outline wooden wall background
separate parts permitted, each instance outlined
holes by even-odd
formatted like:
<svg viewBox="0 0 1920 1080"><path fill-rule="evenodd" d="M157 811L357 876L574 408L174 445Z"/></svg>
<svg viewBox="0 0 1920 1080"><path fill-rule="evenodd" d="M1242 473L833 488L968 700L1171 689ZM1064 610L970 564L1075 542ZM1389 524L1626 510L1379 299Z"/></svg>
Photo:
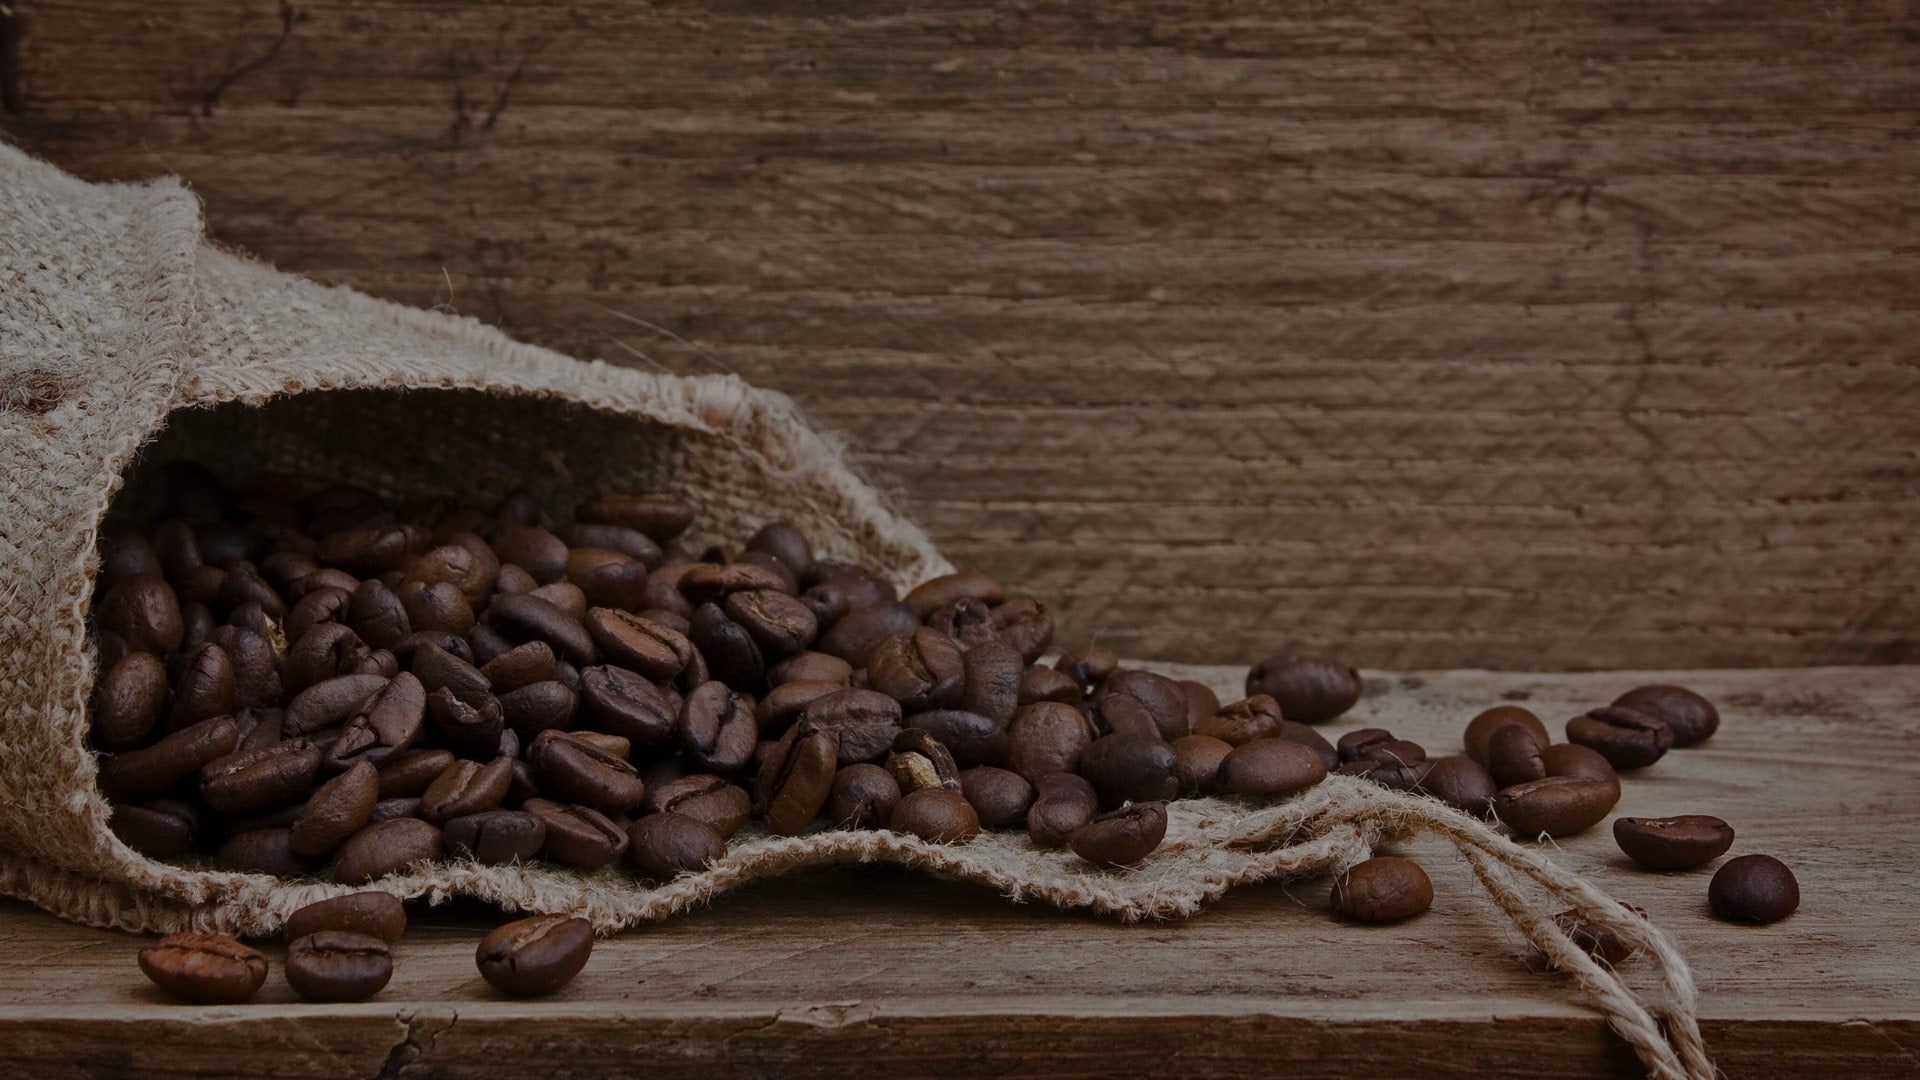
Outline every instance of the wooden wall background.
<svg viewBox="0 0 1920 1080"><path fill-rule="evenodd" d="M1067 635L1097 634L1126 653L1244 663L1289 642L1318 644L1373 668L1787 665L1920 660L1920 310L1920 15L1904 3L1225 2L510 3L9 0L0 47L0 133L65 167L99 179L180 173L202 194L214 234L288 268L416 305L444 305L570 353L688 372L724 368L794 395L953 555L1051 598Z"/></svg>

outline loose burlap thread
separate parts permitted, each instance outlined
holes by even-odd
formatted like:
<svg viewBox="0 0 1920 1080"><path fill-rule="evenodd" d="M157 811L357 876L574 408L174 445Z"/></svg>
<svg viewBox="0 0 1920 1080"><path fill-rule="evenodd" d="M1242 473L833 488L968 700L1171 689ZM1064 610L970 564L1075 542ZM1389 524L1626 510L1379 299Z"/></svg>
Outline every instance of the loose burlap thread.
<svg viewBox="0 0 1920 1080"><path fill-rule="evenodd" d="M868 562L907 584L950 569L918 528L894 514L784 397L727 377L675 377L581 362L515 342L469 319L397 307L341 288L325 288L220 250L203 239L197 202L177 181L91 186L0 144L0 685L0 889L80 923L149 931L196 927L253 935L274 933L294 909L346 887L154 862L114 838L85 736L95 657L86 632L98 534L116 502L138 504L145 470L184 456L247 471L270 467L325 472L401 497L454 487L478 494L525 486L551 504L622 486L682 491L717 535L737 535L768 516L795 519L828 555ZM1516 929L1594 1001L1657 1077L1710 1077L1689 969L1668 936L1581 879L1440 803L1339 776L1277 804L1206 798L1174 804L1165 845L1139 866L1108 871L1004 833L949 847L890 832L827 830L796 837L744 835L712 866L651 888L616 869L587 875L535 865L442 864L384 880L376 887L431 903L468 895L510 910L574 911L608 932L684 912L744 883L822 864L888 862L991 886L1010 897L1135 919L1184 917L1238 884L1338 872L1368 857L1379 842L1430 833L1451 842ZM1571 943L1543 911L1572 904L1640 952L1656 984L1645 996Z"/></svg>

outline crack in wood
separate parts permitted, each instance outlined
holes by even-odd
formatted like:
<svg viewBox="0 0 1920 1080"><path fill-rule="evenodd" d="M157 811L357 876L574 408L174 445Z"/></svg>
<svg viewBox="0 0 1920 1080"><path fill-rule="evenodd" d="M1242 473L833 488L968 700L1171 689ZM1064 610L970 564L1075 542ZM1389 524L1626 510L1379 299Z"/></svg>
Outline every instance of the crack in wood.
<svg viewBox="0 0 1920 1080"><path fill-rule="evenodd" d="M202 117L211 117L215 106L224 92L241 79L263 68L277 56L293 35L297 11L290 3L283 3L280 8L281 33L263 54L253 60L234 68L221 77L203 96L201 113Z"/></svg>
<svg viewBox="0 0 1920 1080"><path fill-rule="evenodd" d="M0 3L0 111L15 115L23 114L25 107L20 82L20 43L23 22L18 4Z"/></svg>

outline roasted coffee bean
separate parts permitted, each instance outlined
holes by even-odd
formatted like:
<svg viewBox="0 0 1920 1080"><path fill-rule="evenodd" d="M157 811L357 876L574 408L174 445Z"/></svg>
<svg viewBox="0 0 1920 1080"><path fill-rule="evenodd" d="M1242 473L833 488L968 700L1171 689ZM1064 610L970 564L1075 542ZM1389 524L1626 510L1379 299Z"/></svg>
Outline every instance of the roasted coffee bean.
<svg viewBox="0 0 1920 1080"><path fill-rule="evenodd" d="M534 797L525 801L521 810L538 818L545 825L544 854L549 858L580 870L595 870L614 862L625 852L629 842L627 832L605 814L586 806L562 804Z"/></svg>
<svg viewBox="0 0 1920 1080"><path fill-rule="evenodd" d="M568 582L578 588L590 607L602 607L621 610L637 610L647 605L645 585L650 572L645 564L610 548L571 548L568 557Z"/></svg>
<svg viewBox="0 0 1920 1080"><path fill-rule="evenodd" d="M768 682L775 687L792 682L827 682L846 687L852 678L853 668L846 660L816 651L805 651L786 658L769 669Z"/></svg>
<svg viewBox="0 0 1920 1080"><path fill-rule="evenodd" d="M127 652L146 652L163 658L181 647L185 635L185 626L178 597L164 578L142 573L128 578L110 587L96 606L95 618L100 635L118 640Z"/></svg>
<svg viewBox="0 0 1920 1080"><path fill-rule="evenodd" d="M905 719L907 727L928 732L951 752L958 767L965 768L1001 761L1005 757L1007 746L1007 734L987 717L957 709L936 709L920 712Z"/></svg>
<svg viewBox="0 0 1920 1080"><path fill-rule="evenodd" d="M1385 923L1423 914L1431 907L1433 892L1431 881L1419 864L1404 858L1384 856L1367 860L1355 866L1336 880L1331 893L1332 905L1337 912L1356 921L1371 923Z"/></svg>
<svg viewBox="0 0 1920 1080"><path fill-rule="evenodd" d="M1266 738L1254 740L1232 750L1220 764L1217 782L1220 791L1238 795L1287 795L1306 789L1325 779L1327 771L1320 757L1309 748L1279 739Z"/></svg>
<svg viewBox="0 0 1920 1080"><path fill-rule="evenodd" d="M378 794L381 799L401 797L417 797L423 794L436 778L454 764L455 756L450 751L435 748L411 751L395 757L378 770Z"/></svg>
<svg viewBox="0 0 1920 1080"><path fill-rule="evenodd" d="M407 923L404 906L399 899L385 892L365 891L338 896L306 905L289 916L284 928L284 935L290 942L320 932L341 932L368 936L392 945L398 943L404 933Z"/></svg>
<svg viewBox="0 0 1920 1080"><path fill-rule="evenodd" d="M497 699L507 728L528 739L546 730L568 730L574 726L578 701L576 695L558 680L548 680L501 694Z"/></svg>
<svg viewBox="0 0 1920 1080"><path fill-rule="evenodd" d="M387 985L392 975L392 958L386 942L377 937L337 930L325 930L293 940L288 946L285 968L288 983L302 999L317 1002L355 1002L371 998Z"/></svg>
<svg viewBox="0 0 1920 1080"><path fill-rule="evenodd" d="M1610 706L1594 710L1568 721L1566 726L1568 741L1596 750L1618 771L1642 768L1654 763L1673 746L1673 734L1663 721L1631 709Z"/></svg>
<svg viewBox="0 0 1920 1080"><path fill-rule="evenodd" d="M1430 795L1456 809L1479 817L1491 813L1492 801L1499 788L1491 775L1483 766L1464 755L1455 755L1434 760L1417 789Z"/></svg>
<svg viewBox="0 0 1920 1080"><path fill-rule="evenodd" d="M471 533L456 533L448 536L445 542L408 561L404 569L407 581L430 585L443 584L455 587L468 604L470 613L482 603L493 590L500 564L496 554L480 537Z"/></svg>
<svg viewBox="0 0 1920 1080"><path fill-rule="evenodd" d="M974 808L982 825L992 827L1023 824L1034 797L1034 789L1028 781L1017 773L991 766L978 766L961 771L958 777L963 795Z"/></svg>
<svg viewBox="0 0 1920 1080"><path fill-rule="evenodd" d="M348 626L335 623L320 624L297 641L289 650L283 684L286 691L298 693L330 678L358 673L373 652Z"/></svg>
<svg viewBox="0 0 1920 1080"><path fill-rule="evenodd" d="M154 546L141 532L128 528L115 528L104 532L101 537L98 582L100 587L109 588L129 578L142 575L161 576L164 572Z"/></svg>
<svg viewBox="0 0 1920 1080"><path fill-rule="evenodd" d="M202 830L201 815L193 804L179 800L159 799L143 805L117 804L112 807L109 828L127 846L149 857L166 859L194 848Z"/></svg>
<svg viewBox="0 0 1920 1080"><path fill-rule="evenodd" d="M1800 901L1799 885L1791 870L1776 858L1759 853L1735 857L1724 864L1711 879L1708 896L1710 909L1715 916L1725 921L1764 924L1780 921L1797 911Z"/></svg>
<svg viewBox="0 0 1920 1080"><path fill-rule="evenodd" d="M307 801L290 828L290 848L296 855L315 858L328 855L370 822L379 797L380 777L374 765L362 759L347 770L319 787Z"/></svg>
<svg viewBox="0 0 1920 1080"><path fill-rule="evenodd" d="M1187 699L1189 727L1193 728L1220 712L1222 705L1214 691L1204 684L1193 680L1179 680L1178 682Z"/></svg>
<svg viewBox="0 0 1920 1080"><path fill-rule="evenodd" d="M137 958L142 971L163 991L176 999L195 1004L234 1004L247 1000L263 985L269 966L264 955L232 938L211 933L173 933L140 950Z"/></svg>
<svg viewBox="0 0 1920 1080"><path fill-rule="evenodd" d="M693 612L695 605L688 600L680 588L680 581L695 568L695 564L670 562L651 571L642 589L643 600L649 609L667 612L675 617L684 619Z"/></svg>
<svg viewBox="0 0 1920 1080"><path fill-rule="evenodd" d="M742 691L758 687L765 679L765 659L759 647L743 627L729 619L720 607L711 602L699 606L689 618L690 630L688 637L706 664L710 677Z"/></svg>
<svg viewBox="0 0 1920 1080"><path fill-rule="evenodd" d="M899 597L890 582L863 568L846 568L815 581L807 587L800 598L813 614L823 630L851 613L871 606L894 603ZM824 561L817 561L812 579ZM911 609L905 613L911 619Z"/></svg>
<svg viewBox="0 0 1920 1080"><path fill-rule="evenodd" d="M992 609L980 601L963 598L941 608L926 618L925 626L953 638L964 651L984 643L1000 641L1000 633L993 620Z"/></svg>
<svg viewBox="0 0 1920 1080"><path fill-rule="evenodd" d="M839 692L845 687L832 682L799 681L775 685L756 705L756 720L763 735L773 736L783 732L801 717L809 705L818 698ZM897 712L898 706L889 700Z"/></svg>
<svg viewBox="0 0 1920 1080"><path fill-rule="evenodd" d="M551 532L532 524L509 525L491 538L491 548L503 564L512 564L524 570L540 585L564 580L567 561L567 544Z"/></svg>
<svg viewBox="0 0 1920 1080"><path fill-rule="evenodd" d="M1617 803L1621 790L1618 774L1602 755L1590 748L1570 743L1562 743L1547 747L1541 754L1548 776L1571 776L1602 782L1611 789L1612 797Z"/></svg>
<svg viewBox="0 0 1920 1080"><path fill-rule="evenodd" d="M465 816L500 807L512 778L512 761L503 756L484 763L471 760L458 760L432 782L422 796L421 812L424 820L434 825L441 825L452 818ZM549 732L542 737L559 735Z"/></svg>
<svg viewBox="0 0 1920 1080"><path fill-rule="evenodd" d="M1070 834L1069 844L1075 854L1090 862L1106 865L1125 865L1138 862L1157 849L1164 839L1168 823L1167 807L1164 802L1155 801L1134 804L1093 818Z"/></svg>
<svg viewBox="0 0 1920 1080"><path fill-rule="evenodd" d="M1392 742L1395 738L1391 732L1383 728L1368 727L1354 730L1341 735L1336 745L1336 751L1342 764L1355 762L1368 759L1368 752L1372 747Z"/></svg>
<svg viewBox="0 0 1920 1080"><path fill-rule="evenodd" d="M1577 909L1570 909L1554 915L1555 925L1579 948L1607 967L1614 967L1628 959L1633 953L1633 947L1610 927L1592 919ZM1644 920L1647 914L1643 909L1630 905L1621 905Z"/></svg>
<svg viewBox="0 0 1920 1080"><path fill-rule="evenodd" d="M811 644L818 632L818 623L812 611L796 597L770 588L728 594L720 605L728 618L745 629L766 658L775 660L796 654Z"/></svg>
<svg viewBox="0 0 1920 1080"><path fill-rule="evenodd" d="M1127 802L1163 801L1177 796L1178 785L1174 775L1177 759L1171 746L1155 736L1137 733L1115 733L1096 739L1080 754L1079 772L1093 784L1104 807L1113 808Z"/></svg>
<svg viewBox="0 0 1920 1080"><path fill-rule="evenodd" d="M284 741L284 711L276 708L268 709L249 709L237 711L233 717L241 732L241 739L235 750L248 750L261 749Z"/></svg>
<svg viewBox="0 0 1920 1080"><path fill-rule="evenodd" d="M1055 664L1056 669L1074 679L1089 694L1119 669L1118 657L1107 647L1087 642L1064 651Z"/></svg>
<svg viewBox="0 0 1920 1080"><path fill-rule="evenodd" d="M869 688L894 698L908 715L931 709L952 707L963 693L965 678L964 655L959 643L936 630L923 627L909 633L894 636L878 642L869 653L866 664Z"/></svg>
<svg viewBox="0 0 1920 1080"><path fill-rule="evenodd" d="M354 835L335 854L331 863L335 880L351 885L366 884L401 871L415 864L438 861L443 855L443 844L440 830L430 822L414 818L401 818L370 825Z"/></svg>
<svg viewBox="0 0 1920 1080"><path fill-rule="evenodd" d="M590 722L607 732L627 738L637 747L648 748L664 745L675 737L681 705L670 694L634 672L610 666L595 666L581 671L580 703Z"/></svg>
<svg viewBox="0 0 1920 1080"><path fill-rule="evenodd" d="M833 622L819 637L816 648L820 651L839 658L857 667L866 666L868 655L880 641L899 635L913 633L920 625L920 620L906 604L888 601L857 608Z"/></svg>
<svg viewBox="0 0 1920 1080"><path fill-rule="evenodd" d="M725 843L719 833L705 822L681 814L664 812L646 815L636 820L628 830L629 842L627 857L644 875L664 881L686 872L700 869L725 855Z"/></svg>
<svg viewBox="0 0 1920 1080"><path fill-rule="evenodd" d="M930 842L940 844L962 843L972 840L980 832L980 822L973 808L962 795L941 787L929 787L905 793L894 808L887 827L893 831L908 833Z"/></svg>
<svg viewBox="0 0 1920 1080"><path fill-rule="evenodd" d="M1246 690L1247 695L1265 694L1278 701L1283 717L1308 724L1324 723L1344 713L1356 703L1362 691L1362 682L1356 669L1342 662L1311 654L1279 654L1254 666L1247 677Z"/></svg>
<svg viewBox="0 0 1920 1080"><path fill-rule="evenodd" d="M488 605L486 616L489 624L510 640L521 643L531 640L542 640L552 648L557 657L577 666L584 666L593 662L596 654L596 646L586 627L580 621L546 600L530 593L510 596L497 595Z"/></svg>
<svg viewBox="0 0 1920 1080"><path fill-rule="evenodd" d="M696 774L665 781L657 785L650 783L642 806L648 813L673 812L700 820L712 827L724 838L730 837L746 824L751 812L752 800L745 789L720 777L708 774Z"/></svg>
<svg viewBox="0 0 1920 1080"><path fill-rule="evenodd" d="M1338 768L1340 763L1335 745L1327 740L1318 730L1308 725L1282 718L1274 736L1283 740L1305 746L1319 756L1330 772Z"/></svg>
<svg viewBox="0 0 1920 1080"><path fill-rule="evenodd" d="M461 756L483 761L495 756L502 733L506 728L505 711L498 699L490 694L475 695L475 705L459 698L451 688L444 687L433 692L427 700L427 713L435 737Z"/></svg>
<svg viewBox="0 0 1920 1080"><path fill-rule="evenodd" d="M632 764L576 734L547 730L536 737L527 751L527 759L537 773L541 788L565 800L589 806L609 814L623 814L639 806L645 795L644 786Z"/></svg>
<svg viewBox="0 0 1920 1080"><path fill-rule="evenodd" d="M410 749L423 730L428 699L421 683L409 673L400 672L363 702L346 720L337 739L325 752L324 767L331 771L341 771L363 761L377 767Z"/></svg>
<svg viewBox="0 0 1920 1080"><path fill-rule="evenodd" d="M675 630L628 612L599 606L588 611L585 626L608 661L656 680L669 680L679 675L689 663L693 646L686 636Z"/></svg>
<svg viewBox="0 0 1920 1080"><path fill-rule="evenodd" d="M1708 699L1689 689L1675 685L1658 684L1634 688L1621 695L1611 703L1614 707L1628 709L1659 720L1671 730L1674 748L1691 746L1710 738L1717 730L1720 720L1717 710Z"/></svg>
<svg viewBox="0 0 1920 1080"><path fill-rule="evenodd" d="M708 556L684 575L680 583L682 593L696 605L712 602L717 604L728 594L762 590L782 592L793 588L793 579L783 566L770 566L749 560L727 561L723 552L710 551Z"/></svg>
<svg viewBox="0 0 1920 1080"><path fill-rule="evenodd" d="M101 792L116 802L137 802L163 795L193 780L206 765L235 751L240 735L238 726L232 717L218 717L191 726L166 736L150 746L115 755L100 769Z"/></svg>
<svg viewBox="0 0 1920 1080"><path fill-rule="evenodd" d="M309 875L316 866L312 861L296 855L291 851L290 830L286 828L263 828L238 833L228 838L215 854L214 863L219 869L263 873L283 877L297 877Z"/></svg>
<svg viewBox="0 0 1920 1080"><path fill-rule="evenodd" d="M231 662L234 679L233 710L278 707L285 697L284 686L279 670L279 658L270 636L249 628L227 625L216 628L209 640L224 650Z"/></svg>
<svg viewBox="0 0 1920 1080"><path fill-rule="evenodd" d="M1054 702L1039 702L1024 707L1017 711L1008 729L1008 742L1005 766L1037 785L1042 777L1058 772L1076 772L1081 758L1096 736L1093 726L1083 713L1071 706Z"/></svg>
<svg viewBox="0 0 1920 1080"><path fill-rule="evenodd" d="M959 794L958 767L949 750L928 732L918 729L903 729L896 738L887 759L887 767L904 792L937 787Z"/></svg>
<svg viewBox="0 0 1920 1080"><path fill-rule="evenodd" d="M1028 595L1012 596L1005 602L992 608L991 617L1001 640L1015 649L1028 664L1038 660L1052 642L1055 628L1051 614L1047 607L1036 598Z"/></svg>
<svg viewBox="0 0 1920 1080"><path fill-rule="evenodd" d="M191 724L230 713L234 710L235 676L231 660L221 646L210 641L200 645L185 659L181 673L175 684L168 724L169 730L178 730Z"/></svg>
<svg viewBox="0 0 1920 1080"><path fill-rule="evenodd" d="M502 810L493 810L451 819L443 826L443 842L449 855L456 858L469 858L483 865L495 865L531 859L542 850L546 837L546 827L542 818L531 813Z"/></svg>
<svg viewBox="0 0 1920 1080"><path fill-rule="evenodd" d="M1494 733L1505 726L1519 724L1535 735L1539 745L1546 748L1552 741L1545 726L1533 712L1517 705L1500 705L1487 709L1475 716L1466 728L1463 739L1467 756L1483 766L1487 766L1490 741Z"/></svg>
<svg viewBox="0 0 1920 1080"><path fill-rule="evenodd" d="M1092 697L1099 725L1109 732L1134 732L1155 736L1168 742L1191 733L1188 726L1186 697L1177 682L1154 673L1135 669L1122 669L1112 674Z"/></svg>
<svg viewBox="0 0 1920 1080"><path fill-rule="evenodd" d="M348 624L362 640L374 648L389 649L412 630L404 606L390 588L377 579L360 582L350 598Z"/></svg>
<svg viewBox="0 0 1920 1080"><path fill-rule="evenodd" d="M1041 702L1051 702L1073 705L1079 704L1084 696L1080 685L1069 675L1047 667L1031 666L1022 673L1018 688L1018 706L1023 707Z"/></svg>
<svg viewBox="0 0 1920 1080"><path fill-rule="evenodd" d="M157 727L167 705L169 688L165 667L156 655L145 652L131 652L114 665L97 685L94 696L91 732L95 745L110 752L131 750L143 744Z"/></svg>
<svg viewBox="0 0 1920 1080"><path fill-rule="evenodd" d="M1210 735L1194 734L1174 741L1171 745L1176 757L1175 778L1181 795L1206 794L1215 790L1221 764L1234 748L1230 743Z"/></svg>
<svg viewBox="0 0 1920 1080"><path fill-rule="evenodd" d="M492 691L499 694L553 679L556 668L556 659L551 647L543 641L529 641L509 648L488 660L479 669Z"/></svg>
<svg viewBox="0 0 1920 1080"><path fill-rule="evenodd" d="M1222 707L1194 725L1194 733L1214 737L1236 747L1259 738L1270 738L1278 735L1282 721L1281 711L1277 702L1268 695L1255 695ZM1342 736L1342 746L1357 733ZM1380 729L1362 729L1366 731L1376 731Z"/></svg>
<svg viewBox="0 0 1920 1080"><path fill-rule="evenodd" d="M751 705L723 682L708 681L688 693L680 711L677 726L681 748L696 769L723 774L735 773L744 769L752 758L758 733Z"/></svg>
<svg viewBox="0 0 1920 1080"><path fill-rule="evenodd" d="M813 566L814 554L805 533L790 522L776 521L763 526L746 542L747 551L763 552L777 558L797 578L803 577Z"/></svg>
<svg viewBox="0 0 1920 1080"><path fill-rule="evenodd" d="M1613 822L1613 834L1621 850L1636 862L1649 869L1665 871L1687 870L1706 865L1726 852L1735 838L1734 830L1720 818L1703 815L1685 815L1665 818L1622 817Z"/></svg>
<svg viewBox="0 0 1920 1080"><path fill-rule="evenodd" d="M391 680L383 676L367 674L332 676L299 692L287 706L283 723L284 732L290 736L303 736L343 723L371 698L386 687Z"/></svg>
<svg viewBox="0 0 1920 1080"><path fill-rule="evenodd" d="M369 525L363 527L339 530L320 537L313 554L322 565L336 568L363 578L375 577L387 571L397 569L404 563L414 542L414 535L406 525Z"/></svg>
<svg viewBox="0 0 1920 1080"><path fill-rule="evenodd" d="M1496 730L1488 740L1487 753L1487 769L1499 787L1507 787L1543 778L1548 774L1542 754L1545 746L1530 729L1521 724L1511 724Z"/></svg>
<svg viewBox="0 0 1920 1080"><path fill-rule="evenodd" d="M1501 790L1494 798L1493 807L1498 818L1522 838L1542 836L1559 837L1582 831L1603 820L1618 800L1618 788L1608 786L1605 782L1571 776L1549 776L1541 779Z"/></svg>
<svg viewBox="0 0 1920 1080"><path fill-rule="evenodd" d="M1019 704L1019 686L1026 664L1020 653L1003 642L987 642L967 650L963 655L963 683L958 708L986 717L1002 730L1008 726Z"/></svg>
<svg viewBox="0 0 1920 1080"><path fill-rule="evenodd" d="M986 574L973 571L960 571L931 579L912 589L905 597L905 601L918 619L923 620L940 609L960 599L980 600L990 606L999 604L1006 599L1004 588L998 581Z"/></svg>
<svg viewBox="0 0 1920 1080"><path fill-rule="evenodd" d="M430 583L408 580L395 591L406 613L413 632L438 631L463 636L470 632L476 621L472 606L457 586L449 583Z"/></svg>
<svg viewBox="0 0 1920 1080"><path fill-rule="evenodd" d="M1045 849L1066 846L1071 835L1099 812L1099 798L1093 786L1081 776L1065 772L1058 772L1043 777L1035 783L1035 799L1027 814L1028 837L1036 847Z"/></svg>
<svg viewBox="0 0 1920 1080"><path fill-rule="evenodd" d="M588 962L593 944L593 926L584 919L555 915L540 915L503 925L484 937L477 948L476 963L483 978L498 991L516 997L540 996L556 992L570 982Z"/></svg>
<svg viewBox="0 0 1920 1080"><path fill-rule="evenodd" d="M858 763L842 767L836 775L826 808L827 817L836 827L878 829L887 827L893 810L902 796L900 787L887 770L874 764Z"/></svg>
<svg viewBox="0 0 1920 1080"><path fill-rule="evenodd" d="M769 829L783 835L798 835L817 817L830 795L837 768L838 749L832 731L804 721L787 732L778 743L773 753L764 759L756 779L755 794Z"/></svg>
<svg viewBox="0 0 1920 1080"><path fill-rule="evenodd" d="M585 593L578 586L565 582L557 582L535 588L525 595L545 601L571 619L584 625L588 605Z"/></svg>

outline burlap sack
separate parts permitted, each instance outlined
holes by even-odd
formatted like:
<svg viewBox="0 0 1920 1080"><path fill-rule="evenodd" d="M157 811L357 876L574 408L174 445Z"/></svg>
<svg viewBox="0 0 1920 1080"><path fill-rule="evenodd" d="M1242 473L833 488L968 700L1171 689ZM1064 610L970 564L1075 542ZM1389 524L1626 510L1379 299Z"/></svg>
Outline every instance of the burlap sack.
<svg viewBox="0 0 1920 1080"><path fill-rule="evenodd" d="M736 537L773 515L801 523L824 553L882 567L906 585L949 569L921 531L892 513L783 397L726 377L681 378L580 362L512 341L468 319L408 309L295 278L219 250L202 239L197 202L177 181L95 187L0 145L0 728L0 889L82 923L146 930L200 927L271 934L293 909L344 888L155 862L127 848L111 834L85 735L95 659L86 628L98 533L117 495L137 503L142 475L156 464L185 456L242 474L281 468L334 474L397 496L452 489L496 494L524 485L555 506L601 490L663 488L685 493L714 534ZM1452 841L1514 924L1593 997L1657 1076L1708 1076L1686 966L1664 935L1591 887L1461 814L1350 778L1334 777L1304 795L1272 805L1214 798L1176 803L1164 847L1138 868L1099 870L1067 853L1037 851L1019 834L988 834L966 845L940 846L893 833L826 831L793 838L743 835L711 869L648 888L617 868L590 875L535 865L435 867L378 884L403 897L475 896L513 910L574 911L610 931L684 910L740 883L812 864L885 860L988 884L1010 895L1137 918L1183 916L1240 882L1340 870L1365 858L1381 839L1429 831ZM1579 906L1653 958L1650 1004L1557 933L1544 912Z"/></svg>

